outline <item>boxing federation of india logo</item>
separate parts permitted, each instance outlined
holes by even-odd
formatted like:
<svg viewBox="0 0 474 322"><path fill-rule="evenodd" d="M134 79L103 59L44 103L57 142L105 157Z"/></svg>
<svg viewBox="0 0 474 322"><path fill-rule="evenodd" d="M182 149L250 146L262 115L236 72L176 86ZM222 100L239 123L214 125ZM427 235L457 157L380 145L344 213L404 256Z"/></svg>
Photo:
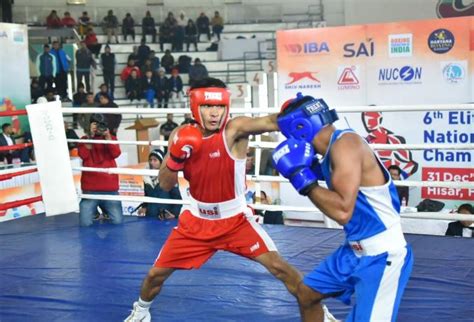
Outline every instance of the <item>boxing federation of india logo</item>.
<svg viewBox="0 0 474 322"><path fill-rule="evenodd" d="M455 41L454 35L450 31L446 29L438 29L433 31L428 38L428 45L432 52L439 54L443 54L448 52L454 47Z"/></svg>
<svg viewBox="0 0 474 322"><path fill-rule="evenodd" d="M321 82L316 76L317 72L306 71L302 72L290 72L287 77L290 78L289 82L285 84L285 89L312 89L321 88Z"/></svg>
<svg viewBox="0 0 474 322"><path fill-rule="evenodd" d="M459 63L453 62L447 62L449 63L444 63L442 66L442 73L445 80L447 82L450 84L458 84L464 81L465 77L465 69L463 65Z"/></svg>
<svg viewBox="0 0 474 322"><path fill-rule="evenodd" d="M412 34L392 34L388 36L388 43L389 57L393 58L396 57L411 57L413 53L413 38Z"/></svg>

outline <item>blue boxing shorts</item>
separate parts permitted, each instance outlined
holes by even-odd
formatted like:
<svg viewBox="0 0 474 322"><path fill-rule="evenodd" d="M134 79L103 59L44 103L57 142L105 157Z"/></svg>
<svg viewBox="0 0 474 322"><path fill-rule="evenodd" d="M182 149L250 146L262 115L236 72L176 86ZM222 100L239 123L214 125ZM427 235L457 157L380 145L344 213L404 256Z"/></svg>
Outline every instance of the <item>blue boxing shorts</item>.
<svg viewBox="0 0 474 322"><path fill-rule="evenodd" d="M352 295L355 294L355 304L346 321L362 322L367 321L395 321L403 292L408 282L413 265L413 256L411 247L408 245L395 252L383 253L373 256L357 256L348 243L340 247L304 278L303 283L320 294L335 296L345 304L350 305Z"/></svg>

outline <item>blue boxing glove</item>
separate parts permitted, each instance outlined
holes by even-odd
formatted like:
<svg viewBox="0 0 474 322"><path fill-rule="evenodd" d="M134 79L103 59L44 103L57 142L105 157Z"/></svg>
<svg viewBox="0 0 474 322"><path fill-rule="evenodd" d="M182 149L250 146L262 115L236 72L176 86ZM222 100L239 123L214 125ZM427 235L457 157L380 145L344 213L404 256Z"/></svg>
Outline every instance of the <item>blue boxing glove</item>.
<svg viewBox="0 0 474 322"><path fill-rule="evenodd" d="M315 157L313 160L311 167L311 169L317 178L317 179L321 181L325 181L325 177L320 163L318 159Z"/></svg>
<svg viewBox="0 0 474 322"><path fill-rule="evenodd" d="M313 187L318 184L318 178L311 169L311 167L315 153L311 144L305 141L290 138L285 141L281 142L273 152L272 157L273 165L284 177L289 179L291 183L298 192L303 195L307 195L311 189Z"/></svg>

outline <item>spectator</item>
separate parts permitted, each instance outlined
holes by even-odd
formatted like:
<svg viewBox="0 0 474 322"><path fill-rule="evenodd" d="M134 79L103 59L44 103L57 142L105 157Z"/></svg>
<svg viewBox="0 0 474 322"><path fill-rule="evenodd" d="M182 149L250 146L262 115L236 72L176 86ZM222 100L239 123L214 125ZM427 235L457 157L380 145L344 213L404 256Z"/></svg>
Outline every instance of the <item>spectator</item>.
<svg viewBox="0 0 474 322"><path fill-rule="evenodd" d="M76 61L76 80L78 83L82 83L84 77L85 87L87 92L91 91L90 82L90 76L91 68L96 68L96 63L93 57L91 51L87 47L85 41L81 41L79 50L77 50L75 55Z"/></svg>
<svg viewBox="0 0 474 322"><path fill-rule="evenodd" d="M56 100L56 93L53 88L47 88L44 93L45 93L45 95L37 99L37 103L39 103L52 102Z"/></svg>
<svg viewBox="0 0 474 322"><path fill-rule="evenodd" d="M169 100L168 85L168 79L165 75L165 69L162 67L160 67L156 76L156 82L157 100L158 108L162 107L167 108L168 100Z"/></svg>
<svg viewBox="0 0 474 322"><path fill-rule="evenodd" d="M178 58L178 63L177 67L180 73L186 74L189 73L189 70L191 66L192 60L193 59L189 56L185 55L180 55Z"/></svg>
<svg viewBox="0 0 474 322"><path fill-rule="evenodd" d="M127 36L130 35L132 36L133 43L135 40L135 23L133 18L130 13L126 13L126 15L122 22L122 32L124 40L125 41L127 40Z"/></svg>
<svg viewBox="0 0 474 322"><path fill-rule="evenodd" d="M87 94L85 90L85 87L83 83L79 83L78 86L77 91L73 96L73 107L81 107L86 101Z"/></svg>
<svg viewBox="0 0 474 322"><path fill-rule="evenodd" d="M175 128L178 127L178 124L173 121L173 114L169 113L168 115L167 113L167 121L161 125L160 130L160 134L164 136L164 140L167 141L168 141L170 135Z"/></svg>
<svg viewBox="0 0 474 322"><path fill-rule="evenodd" d="M198 31L198 40L200 43L200 38L201 34L206 34L209 42L211 39L210 27L210 23L209 19L204 12L201 12L200 16L197 18L196 23Z"/></svg>
<svg viewBox="0 0 474 322"><path fill-rule="evenodd" d="M189 74L189 83L192 87L194 83L195 82L208 77L208 73L207 69L201 62L199 58L195 58L194 63L194 65L190 67Z"/></svg>
<svg viewBox="0 0 474 322"><path fill-rule="evenodd" d="M3 22L8 23L12 23L13 21L12 17L13 15L12 11L12 7L14 0L2 0L1 2L2 20Z"/></svg>
<svg viewBox="0 0 474 322"><path fill-rule="evenodd" d="M401 204L402 206L406 206L408 205L409 197L409 187L407 186L400 186L396 186L398 196ZM399 166L395 165L391 165L388 169L389 172L392 179L393 180L402 180L401 177L401 170Z"/></svg>
<svg viewBox="0 0 474 322"><path fill-rule="evenodd" d="M472 237L474 237L473 231L474 229L472 226L474 222L470 221L456 221L450 223L447 230L445 234L447 236ZM466 203L461 205L460 205L457 211L458 214L462 214L473 215L474 213L474 207L470 204Z"/></svg>
<svg viewBox="0 0 474 322"><path fill-rule="evenodd" d="M145 44L147 43L146 42L145 38L142 38L140 46L138 48L137 53L138 59L137 66L141 67L149 56L151 51L149 46Z"/></svg>
<svg viewBox="0 0 474 322"><path fill-rule="evenodd" d="M85 38L84 41L88 49L94 54L96 58L98 58L102 45L98 43L97 37L96 34L92 28L89 28L89 29Z"/></svg>
<svg viewBox="0 0 474 322"><path fill-rule="evenodd" d="M82 14L82 16L78 18L79 25L79 29L78 27L79 34L81 37L81 39L84 39L84 37L89 29L92 28L92 23L89 16L87 11L83 11Z"/></svg>
<svg viewBox="0 0 474 322"><path fill-rule="evenodd" d="M73 28L76 26L76 22L74 18L73 19L68 11L67 10L64 14L64 16L61 21L62 26L69 28Z"/></svg>
<svg viewBox="0 0 474 322"><path fill-rule="evenodd" d="M197 45L197 41L198 35L197 28L192 19L189 19L187 24L185 28L185 39L187 51L189 52L190 44L194 44L195 49L196 53L198 50Z"/></svg>
<svg viewBox="0 0 474 322"><path fill-rule="evenodd" d="M115 54L111 53L111 49L109 45L106 45L104 49L106 51L100 55L100 63L103 73L104 83L110 88L110 92L113 98L114 97L115 83L115 73L116 61Z"/></svg>
<svg viewBox="0 0 474 322"><path fill-rule="evenodd" d="M69 122L64 121L64 126L66 135L66 139L79 139L78 135L77 134L74 130L75 129L70 128L70 124L67 123ZM68 149L70 153L73 149L77 148L78 143L72 143L68 142Z"/></svg>
<svg viewBox="0 0 474 322"><path fill-rule="evenodd" d="M147 11L145 16L142 20L142 34L144 38L148 35L152 35L152 42L155 43L156 41L156 28L154 19L151 15L150 11Z"/></svg>
<svg viewBox="0 0 474 322"><path fill-rule="evenodd" d="M0 151L0 161L6 162L4 161L6 160L8 164L12 164L14 158L19 158L23 162L27 163L30 161L29 154L29 148L24 148L20 149L4 151ZM16 144L15 139L15 131L12 126L8 123L4 123L2 126L2 132L0 135L0 147L7 146L11 146Z"/></svg>
<svg viewBox="0 0 474 322"><path fill-rule="evenodd" d="M121 79L124 83L127 80L133 70L137 71L137 76L140 77L141 77L141 73L139 68L136 66L135 65L135 61L132 59L131 58L128 62L127 66L124 69L121 74Z"/></svg>
<svg viewBox="0 0 474 322"><path fill-rule="evenodd" d="M90 126L90 120L91 114L87 114L83 113L79 115L78 120L79 125L84 129L85 133L90 134L89 132ZM86 95L86 101L80 106L83 107L98 107L99 103L95 102L94 98L94 94L92 92L88 92Z"/></svg>
<svg viewBox="0 0 474 322"><path fill-rule="evenodd" d="M131 59L133 59L135 64L137 64L138 60L138 47L140 46L133 46L132 52L129 56L128 55L127 62Z"/></svg>
<svg viewBox="0 0 474 322"><path fill-rule="evenodd" d="M159 33L160 51L163 52L164 50L164 44L167 43L172 43L172 35L173 31L172 26L171 26L166 23L162 23L159 28Z"/></svg>
<svg viewBox="0 0 474 322"><path fill-rule="evenodd" d="M55 82L58 93L63 101L70 101L67 91L68 87L68 81L69 63L71 59L61 47L59 41L53 41L53 48L50 53L56 58L56 63L57 65L55 77Z"/></svg>
<svg viewBox="0 0 474 322"><path fill-rule="evenodd" d="M183 93L183 85L181 77L179 76L179 72L177 68L173 68L171 72L171 76L168 81L168 93L170 94L170 98L176 98L180 99Z"/></svg>
<svg viewBox="0 0 474 322"><path fill-rule="evenodd" d="M147 70L144 74L145 75L142 79L142 81L141 88L143 92L143 96L146 100L152 109L154 106L154 97L155 99L157 93L156 92L157 86L156 77L153 76L153 72L151 70Z"/></svg>
<svg viewBox="0 0 474 322"><path fill-rule="evenodd" d="M87 167L104 168L116 168L117 166L115 159L119 157L121 153L119 145L115 144L87 144L81 143L78 145L79 155L83 162L83 166ZM84 194L105 195L118 195L119 185L119 178L117 174L112 174L96 172L83 172L81 176L81 189ZM123 220L122 205L120 201L110 201L102 200L82 199L80 203L80 226L89 226L93 224L93 219L96 214L98 206L106 212L114 224L120 224ZM91 119L89 134L81 138L83 139L104 140L116 140L116 136L108 130L108 125L104 117L96 117ZM93 116L99 116L100 114Z"/></svg>
<svg viewBox="0 0 474 322"><path fill-rule="evenodd" d="M190 124L196 124L197 122L192 118L191 113L185 113L184 115L184 119L182 123L181 124L181 125Z"/></svg>
<svg viewBox="0 0 474 322"><path fill-rule="evenodd" d="M112 35L115 36L116 41L117 45L119 43L117 34L118 26L118 21L117 17L113 14L113 10L109 10L107 15L103 19L103 24L104 30L107 35L107 43L111 42Z"/></svg>
<svg viewBox="0 0 474 322"><path fill-rule="evenodd" d="M47 88L52 88L53 83L54 79L54 75L56 75L56 71L57 67L55 58L50 52L50 48L48 44L43 45L43 53L37 56L36 61L37 72L39 76L39 85L42 90L44 90Z"/></svg>
<svg viewBox="0 0 474 322"><path fill-rule="evenodd" d="M173 67L175 62L174 58L171 54L171 52L170 50L166 50L165 53L161 59L161 64L165 69L166 73L170 73L172 68Z"/></svg>
<svg viewBox="0 0 474 322"><path fill-rule="evenodd" d="M140 101L142 97L141 81L136 70L132 70L131 73L127 79L125 83L125 88L128 99L130 99L130 102L133 102L133 100L137 100Z"/></svg>
<svg viewBox="0 0 474 322"><path fill-rule="evenodd" d="M185 38L185 28L187 25L187 19L183 11L181 11L179 16L177 20L177 23L175 29L175 40L174 47L173 45L174 50L179 52L183 51L183 45Z"/></svg>
<svg viewBox="0 0 474 322"><path fill-rule="evenodd" d="M37 99L43 95L44 93L43 89L40 86L39 82L37 78L32 78L30 88L31 97L31 101L33 104L37 102Z"/></svg>
<svg viewBox="0 0 474 322"><path fill-rule="evenodd" d="M142 216L150 216L159 218L161 220L173 219L177 218L181 210L182 205L176 204L158 204L152 203L150 204L144 203L139 206L138 214ZM144 188L145 196L149 197L182 200L178 185L174 186L170 191L166 191L160 188L158 180L158 176L144 176ZM165 154L164 150L159 149L150 151L147 168L155 170L159 170Z"/></svg>
<svg viewBox="0 0 474 322"><path fill-rule="evenodd" d="M122 119L122 115L120 114L103 114L105 118L105 122L107 125L108 129L112 135L116 136L116 134L119 128ZM113 102L107 95L101 93L100 98L100 102L99 107L114 108L118 108L118 105ZM91 117L92 118L93 114Z"/></svg>
<svg viewBox="0 0 474 322"><path fill-rule="evenodd" d="M283 225L284 223L283 215L282 211L260 210L255 210L255 213L263 217L263 223L266 224L279 224ZM259 202L264 205L272 205L270 197L269 197L264 190L260 191L260 197L256 197L256 192L253 193L253 203Z"/></svg>
<svg viewBox="0 0 474 322"><path fill-rule="evenodd" d="M211 21L213 34L214 35L217 37L218 41L220 41L220 34L221 34L224 27L224 21L222 17L220 15L218 11L215 11L215 14Z"/></svg>
<svg viewBox="0 0 474 322"><path fill-rule="evenodd" d="M47 28L54 29L61 28L62 26L61 20L57 14L56 10L52 10L46 19L46 24Z"/></svg>
<svg viewBox="0 0 474 322"><path fill-rule="evenodd" d="M253 148L249 148L247 152L246 159L246 174L249 175L254 175L255 173L255 151Z"/></svg>
<svg viewBox="0 0 474 322"><path fill-rule="evenodd" d="M106 95L110 101L113 101L113 98L111 94L108 86L104 83L102 83L99 87L99 91L95 96L94 100L96 103L100 103L100 98L102 95Z"/></svg>
<svg viewBox="0 0 474 322"><path fill-rule="evenodd" d="M148 58L151 62L152 70L155 71L160 68L160 60L159 58L155 56L155 51L153 50L151 50Z"/></svg>
<svg viewBox="0 0 474 322"><path fill-rule="evenodd" d="M147 58L142 66L140 70L141 71L141 75L144 76L147 71L152 71L153 73L152 63L151 65L151 60Z"/></svg>

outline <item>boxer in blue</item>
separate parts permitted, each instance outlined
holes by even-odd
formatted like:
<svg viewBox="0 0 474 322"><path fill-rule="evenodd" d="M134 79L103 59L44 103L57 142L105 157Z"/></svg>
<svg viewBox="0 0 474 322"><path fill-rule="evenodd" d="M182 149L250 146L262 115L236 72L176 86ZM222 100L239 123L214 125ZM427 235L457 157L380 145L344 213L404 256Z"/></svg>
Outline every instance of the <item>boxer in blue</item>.
<svg viewBox="0 0 474 322"><path fill-rule="evenodd" d="M355 304L346 321L378 321L382 322L395 321L402 295L410 276L413 264L412 248L406 243L400 224L400 202L394 185L388 172L375 154L364 140L351 129L337 130L333 124L338 118L336 112L329 109L324 100L298 94L296 98L288 101L284 104L277 120L282 133L288 138L273 151L273 162L277 170L288 179L299 193L308 197L323 213L343 226L346 237L345 243L341 246L303 279L297 290L298 298L303 299L305 303L318 303L326 297L336 297L349 306L353 293L355 296ZM323 315L318 313L313 316L304 316L303 321L324 321ZM319 186L318 180L325 180L327 188ZM323 156L319 161L317 154Z"/></svg>

